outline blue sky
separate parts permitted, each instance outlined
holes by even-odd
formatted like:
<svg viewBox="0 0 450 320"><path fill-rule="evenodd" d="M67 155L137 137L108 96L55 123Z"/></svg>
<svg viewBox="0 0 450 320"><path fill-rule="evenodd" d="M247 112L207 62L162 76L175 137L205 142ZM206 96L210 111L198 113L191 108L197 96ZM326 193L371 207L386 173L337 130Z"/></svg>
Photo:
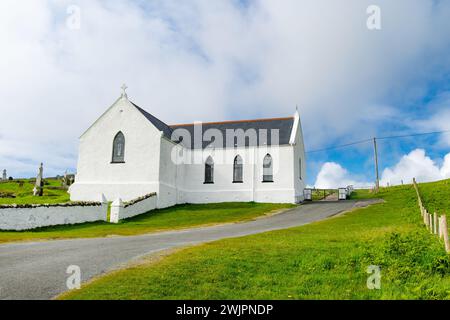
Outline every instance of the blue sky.
<svg viewBox="0 0 450 320"><path fill-rule="evenodd" d="M47 174L60 174L66 170L74 171L76 167L78 136L119 96L122 82L128 83L130 99L169 124L183 122L258 118L292 115L299 104L307 150L318 149L373 137L450 129L450 2L428 0L372 1L359 0L347 1L345 6L335 1L262 0L172 1L77 0L71 1L40 0L24 3L8 0L0 3L0 37L4 59L0 63L0 92L5 102L0 105L0 164L14 177L35 175L40 161L44 162ZM381 175L387 167L384 182L417 176L426 181L446 177L446 156L450 151L450 134L383 141L379 142ZM308 155L308 185L331 185L347 182L364 184L373 182L373 148L368 144ZM367 29L367 6L377 4L381 11L381 30ZM423 149L424 153L413 151Z"/></svg>

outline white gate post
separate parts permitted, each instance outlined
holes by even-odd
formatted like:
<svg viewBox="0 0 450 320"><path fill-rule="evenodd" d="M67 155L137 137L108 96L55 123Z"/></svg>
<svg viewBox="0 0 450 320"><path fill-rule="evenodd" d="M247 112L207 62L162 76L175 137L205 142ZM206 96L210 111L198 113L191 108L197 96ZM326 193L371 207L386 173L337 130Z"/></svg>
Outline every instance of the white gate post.
<svg viewBox="0 0 450 320"><path fill-rule="evenodd" d="M110 218L110 222L113 223L118 223L120 219L121 213L123 212L124 206L123 202L121 198L117 198L112 204L111 207Z"/></svg>

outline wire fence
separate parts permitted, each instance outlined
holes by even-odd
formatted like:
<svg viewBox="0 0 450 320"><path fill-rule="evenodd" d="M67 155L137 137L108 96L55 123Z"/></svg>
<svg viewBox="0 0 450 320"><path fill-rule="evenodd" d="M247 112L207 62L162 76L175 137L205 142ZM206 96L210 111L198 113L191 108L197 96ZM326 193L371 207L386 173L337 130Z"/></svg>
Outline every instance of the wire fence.
<svg viewBox="0 0 450 320"><path fill-rule="evenodd" d="M431 233L436 235L443 240L446 252L450 254L450 245L446 215L445 214L440 216L435 212L432 214L430 214L423 204L423 202L415 179L414 177L413 183L418 199L418 203L422 218L424 223L426 227Z"/></svg>

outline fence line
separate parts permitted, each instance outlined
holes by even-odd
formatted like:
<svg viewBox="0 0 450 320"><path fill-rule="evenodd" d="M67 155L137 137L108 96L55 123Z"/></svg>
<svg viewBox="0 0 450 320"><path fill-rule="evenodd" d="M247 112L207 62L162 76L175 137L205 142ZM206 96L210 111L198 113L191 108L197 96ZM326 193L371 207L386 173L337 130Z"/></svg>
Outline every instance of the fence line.
<svg viewBox="0 0 450 320"><path fill-rule="evenodd" d="M438 239L443 239L445 247L446 252L450 254L450 245L446 215L444 214L440 216L434 211L434 214L430 214L423 204L423 203L415 178L413 180L413 185L417 195L418 200L418 204L423 220L423 222L428 230L433 234L438 235Z"/></svg>

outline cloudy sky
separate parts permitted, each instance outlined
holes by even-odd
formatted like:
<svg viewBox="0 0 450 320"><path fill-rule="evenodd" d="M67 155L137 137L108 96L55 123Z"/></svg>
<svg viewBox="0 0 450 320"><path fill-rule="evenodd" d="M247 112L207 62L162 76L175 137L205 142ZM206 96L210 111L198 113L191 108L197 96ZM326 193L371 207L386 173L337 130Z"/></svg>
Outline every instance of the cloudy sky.
<svg viewBox="0 0 450 320"><path fill-rule="evenodd" d="M75 171L79 135L119 96L121 83L127 83L130 99L167 123L272 117L292 115L297 104L300 109L307 150L312 151L330 146L371 138L450 129L450 1L428 0L356 0L352 1L246 0L133 1L61 0L1 0L0 5L0 93L3 101L0 105L0 166L16 177L35 175L39 162L44 161L47 175L60 174L66 170ZM424 181L450 177L450 133L409 138L380 140L380 171L383 183L397 183L415 176ZM350 147L308 154L308 184L323 187L346 183L373 184L374 174L371 143ZM381 11L381 29L370 30L367 25L369 5L377 5Z"/></svg>

